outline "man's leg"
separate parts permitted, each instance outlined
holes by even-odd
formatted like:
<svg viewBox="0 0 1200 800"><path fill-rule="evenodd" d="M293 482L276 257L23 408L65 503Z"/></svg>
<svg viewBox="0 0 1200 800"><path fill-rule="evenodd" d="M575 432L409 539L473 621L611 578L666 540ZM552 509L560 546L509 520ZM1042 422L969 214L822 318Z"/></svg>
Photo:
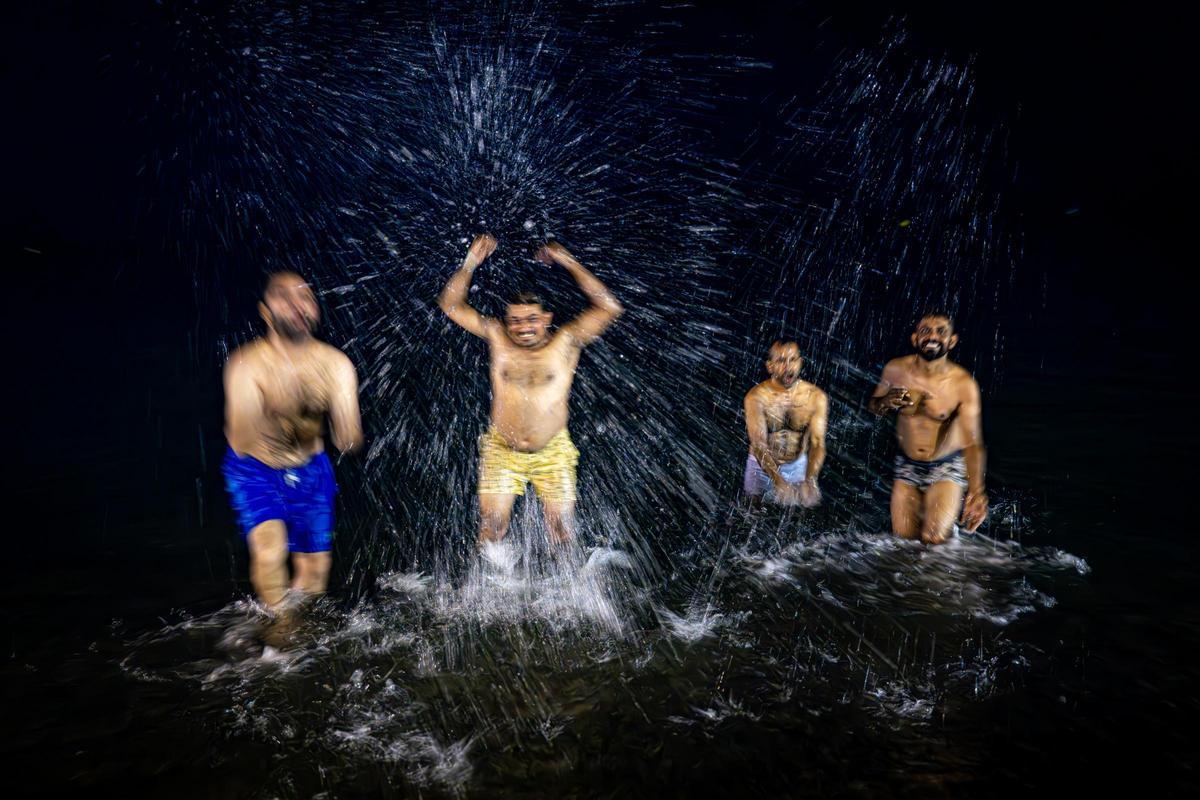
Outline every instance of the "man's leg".
<svg viewBox="0 0 1200 800"><path fill-rule="evenodd" d="M953 525L960 513L964 492L964 488L954 481L941 481L929 487L925 493L920 535L922 541L928 544L940 544L950 537Z"/></svg>
<svg viewBox="0 0 1200 800"><path fill-rule="evenodd" d="M281 602L286 594L288 581L287 568L288 544L286 527L282 520L275 519L266 521L254 527L247 536L250 558L250 578L259 599L269 607L273 608Z"/></svg>
<svg viewBox="0 0 1200 800"><path fill-rule="evenodd" d="M330 551L306 553L297 552L292 554L294 571L292 589L302 592L311 599L324 594L327 588L332 559Z"/></svg>
<svg viewBox="0 0 1200 800"><path fill-rule="evenodd" d="M562 545L572 540L574 534L577 476L578 452L565 429L551 440L536 456L530 479L543 506L544 517L549 541L553 545Z"/></svg>
<svg viewBox="0 0 1200 800"><path fill-rule="evenodd" d="M544 518L549 538L552 544L564 544L572 540L574 536L575 508L575 501L573 499L557 502L543 501Z"/></svg>
<svg viewBox="0 0 1200 800"><path fill-rule="evenodd" d="M480 510L480 530L478 542L479 546L483 546L486 542L498 542L502 540L507 532L513 506L516 498L516 494L479 494Z"/></svg>
<svg viewBox="0 0 1200 800"><path fill-rule="evenodd" d="M892 529L894 534L905 539L914 539L919 536L921 528L921 521L922 493L917 487L904 481L896 480L893 484L891 499L891 507Z"/></svg>

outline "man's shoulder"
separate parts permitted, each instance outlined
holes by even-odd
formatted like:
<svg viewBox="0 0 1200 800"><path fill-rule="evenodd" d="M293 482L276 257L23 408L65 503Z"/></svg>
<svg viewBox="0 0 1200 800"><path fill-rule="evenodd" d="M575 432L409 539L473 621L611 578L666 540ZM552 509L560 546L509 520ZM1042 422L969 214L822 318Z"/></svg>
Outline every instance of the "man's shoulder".
<svg viewBox="0 0 1200 800"><path fill-rule="evenodd" d="M827 400L827 395L820 387L810 382L804 382L804 384L807 390L807 395L809 402L817 403Z"/></svg>
<svg viewBox="0 0 1200 800"><path fill-rule="evenodd" d="M747 400L760 398L762 396L770 392L770 380L765 380L755 385L746 393L745 398Z"/></svg>
<svg viewBox="0 0 1200 800"><path fill-rule="evenodd" d="M585 345L572 331L569 324L563 326L556 330L551 338L550 345L560 348L563 352L576 351L582 350Z"/></svg>
<svg viewBox="0 0 1200 800"><path fill-rule="evenodd" d="M884 367L884 372L896 372L907 373L911 370L915 356L911 355L900 356L892 359L887 362Z"/></svg>
<svg viewBox="0 0 1200 800"><path fill-rule="evenodd" d="M231 352L226 362L226 369L239 369L256 368L262 361L262 353L265 342L261 337L241 345Z"/></svg>
<svg viewBox="0 0 1200 800"><path fill-rule="evenodd" d="M345 378L355 371L354 363L342 350L328 343L316 340L316 354L327 373L339 379Z"/></svg>
<svg viewBox="0 0 1200 800"><path fill-rule="evenodd" d="M331 363L346 363L350 362L349 357L340 349L333 345L321 340L314 340L317 354L322 358Z"/></svg>
<svg viewBox="0 0 1200 800"><path fill-rule="evenodd" d="M978 384L972 373L964 367L951 361L951 376L957 385L966 388L978 389Z"/></svg>

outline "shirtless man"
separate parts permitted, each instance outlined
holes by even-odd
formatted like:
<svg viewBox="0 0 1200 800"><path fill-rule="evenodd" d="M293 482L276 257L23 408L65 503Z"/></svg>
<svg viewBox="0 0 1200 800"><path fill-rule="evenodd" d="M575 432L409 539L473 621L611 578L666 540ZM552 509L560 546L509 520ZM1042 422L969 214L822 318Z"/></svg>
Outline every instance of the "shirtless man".
<svg viewBox="0 0 1200 800"><path fill-rule="evenodd" d="M812 384L798 379L803 362L796 342L777 341L771 345L766 363L771 378L753 387L745 396L744 405L750 448L744 475L744 491L756 506L765 495L779 504L813 507L821 500L818 477L824 462L828 403L825 393Z"/></svg>
<svg viewBox="0 0 1200 800"><path fill-rule="evenodd" d="M439 299L439 307L457 324L490 344L492 393L491 426L480 438L479 496L481 513L479 544L499 541L505 536L516 496L525 494L525 485L531 482L541 501L550 539L561 544L573 538L577 453L567 431L568 399L581 348L597 339L624 310L605 286L558 243L548 243L537 252L538 261L565 267L592 302L590 308L552 334L549 329L552 316L534 294L520 293L508 304L504 321L483 316L466 302L473 271L495 250L496 240L487 234L474 239L460 269L451 277Z"/></svg>
<svg viewBox="0 0 1200 800"><path fill-rule="evenodd" d="M911 338L915 354L889 361L869 403L869 409L879 417L892 411L898 412L896 430L898 445L891 501L892 524L895 535L934 544L946 541L957 517L966 531L975 532L987 516L988 502L984 486L986 454L982 434L980 389L970 373L948 359L948 353L959 343L950 316L935 312L921 317Z"/></svg>
<svg viewBox="0 0 1200 800"><path fill-rule="evenodd" d="M320 312L313 290L303 278L293 272L278 272L269 276L259 310L267 326L267 335L236 350L225 366L226 436L229 446L222 466L227 488L250 552L250 578L260 601L275 611L288 593L288 557L290 552L294 571L291 585L298 600L319 595L327 589L336 484L322 436L324 417L328 415L334 445L344 454L362 445L355 367L343 353L313 336Z"/></svg>

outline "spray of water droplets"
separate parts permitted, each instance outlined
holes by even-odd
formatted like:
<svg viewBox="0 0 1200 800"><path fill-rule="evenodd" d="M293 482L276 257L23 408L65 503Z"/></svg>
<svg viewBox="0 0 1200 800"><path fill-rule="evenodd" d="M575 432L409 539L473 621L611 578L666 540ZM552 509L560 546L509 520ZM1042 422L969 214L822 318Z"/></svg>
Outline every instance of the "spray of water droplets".
<svg viewBox="0 0 1200 800"><path fill-rule="evenodd" d="M300 753L315 740L351 771L392 764L412 786L452 793L502 780L515 769L577 771L616 719L633 749L661 747L665 729L729 732L730 726L795 724L797 698L811 717L863 714L881 732L925 723L952 698L1001 691L1030 655L997 631L1055 601L1027 582L1087 572L1068 555L965 540L935 553L885 537L884 434L868 428L858 403L919 310L944 305L968 320L977 373L995 374L1002 336L982 337L1009 282L1017 245L999 221L1005 174L1001 127L974 114L971 64L913 53L900 29L887 31L878 47L841 57L819 96L781 103L775 124L732 160L718 128L740 106L726 79L770 68L756 58L687 52L672 38L686 7L616 33L621 3L580 12L530 1L477 9L451 4L406 11L269 3L242 3L220 18L181 12L177 45L196 59L169 111L180 139L154 168L178 208L178 234L204 262L196 288L227 348L253 333L230 318L229 294L253 289L262 272L287 266L310 276L322 291L325 335L357 363L369 442L366 456L338 464L343 492L339 547L350 611L326 602L313 614L303 645L247 651L242 635L256 614L245 606L143 638L124 665L136 678L193 681L232 710L232 729ZM476 438L487 423L487 351L438 312L435 299L476 232L496 234L501 247L476 275L470 302L495 316L512 290L538 288L560 321L580 311L584 300L566 275L529 258L545 238L559 238L609 286L628 312L582 359L573 389L571 430L581 452L580 551L558 560L546 555L536 505L528 500L515 515L511 545L474 557ZM729 511L745 450L740 398L759 376L763 346L779 334L800 340L808 372L834 398L826 510L801 522L787 514L750 519Z"/></svg>

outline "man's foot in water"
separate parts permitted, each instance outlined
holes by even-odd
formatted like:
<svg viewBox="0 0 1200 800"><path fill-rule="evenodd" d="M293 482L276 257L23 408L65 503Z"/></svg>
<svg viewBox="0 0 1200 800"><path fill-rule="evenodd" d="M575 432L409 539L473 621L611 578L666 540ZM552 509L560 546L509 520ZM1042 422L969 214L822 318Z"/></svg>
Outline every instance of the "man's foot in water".
<svg viewBox="0 0 1200 800"><path fill-rule="evenodd" d="M503 541L489 541L481 542L479 552L483 564L495 571L507 575L513 572L519 559L519 555L511 543Z"/></svg>

